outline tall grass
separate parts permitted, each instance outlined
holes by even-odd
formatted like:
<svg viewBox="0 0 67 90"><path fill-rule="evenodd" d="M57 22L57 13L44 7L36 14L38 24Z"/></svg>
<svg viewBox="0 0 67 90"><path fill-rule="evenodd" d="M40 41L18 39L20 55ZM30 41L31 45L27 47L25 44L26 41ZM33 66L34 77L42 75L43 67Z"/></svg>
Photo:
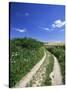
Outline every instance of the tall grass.
<svg viewBox="0 0 67 90"><path fill-rule="evenodd" d="M62 75L63 84L65 84L65 46L53 46L49 48L47 48L47 49L56 56L58 60L61 67L61 71Z"/></svg>
<svg viewBox="0 0 67 90"><path fill-rule="evenodd" d="M48 64L46 66L46 78L47 79L43 80L42 86L45 86L43 85L47 86L51 85L51 81L50 74L52 72L54 64L54 59L52 54L48 52L47 53L47 58L46 59L48 60ZM49 55L49 56L48 57L48 55Z"/></svg>
<svg viewBox="0 0 67 90"><path fill-rule="evenodd" d="M24 38L25 39L15 39L10 41L10 74L9 78L10 84L9 86L11 87L15 86L16 83L29 72L38 61L42 58L44 54L43 43L40 42L32 39L28 39Z"/></svg>

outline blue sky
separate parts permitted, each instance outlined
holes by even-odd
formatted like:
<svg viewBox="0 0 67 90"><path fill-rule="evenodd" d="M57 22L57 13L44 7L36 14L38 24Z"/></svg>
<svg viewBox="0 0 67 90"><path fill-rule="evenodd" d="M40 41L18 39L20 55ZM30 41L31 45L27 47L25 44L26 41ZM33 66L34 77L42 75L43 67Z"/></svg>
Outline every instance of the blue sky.
<svg viewBox="0 0 67 90"><path fill-rule="evenodd" d="M65 35L64 37L65 27L65 6L61 5L53 5L43 4L39 4L23 3L19 3L11 2L10 5L10 37L11 39L16 38L20 38L27 37L36 39L44 42L47 41L60 41L64 42L64 39Z"/></svg>

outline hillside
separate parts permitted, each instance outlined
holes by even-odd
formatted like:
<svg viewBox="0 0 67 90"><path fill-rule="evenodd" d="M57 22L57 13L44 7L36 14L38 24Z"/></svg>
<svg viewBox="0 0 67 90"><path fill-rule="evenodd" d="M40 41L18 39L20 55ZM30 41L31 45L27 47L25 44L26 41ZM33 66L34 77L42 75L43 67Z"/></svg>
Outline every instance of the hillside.
<svg viewBox="0 0 67 90"><path fill-rule="evenodd" d="M38 61L42 58L44 54L43 43L35 40L33 39L28 38L24 38L22 39L14 39L10 41L10 77L9 75L10 83L10 87L12 87L23 77L27 74Z"/></svg>

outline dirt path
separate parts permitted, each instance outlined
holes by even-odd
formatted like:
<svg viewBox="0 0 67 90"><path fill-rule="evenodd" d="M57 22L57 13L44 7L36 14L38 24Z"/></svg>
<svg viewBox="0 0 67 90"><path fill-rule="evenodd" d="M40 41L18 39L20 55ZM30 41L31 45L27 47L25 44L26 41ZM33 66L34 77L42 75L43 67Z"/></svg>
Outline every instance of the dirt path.
<svg viewBox="0 0 67 90"><path fill-rule="evenodd" d="M54 55L54 65L53 70L50 75L50 77L52 80L51 79L52 85L62 85L63 84L62 81L62 77L60 69L60 66L58 61L56 57Z"/></svg>
<svg viewBox="0 0 67 90"><path fill-rule="evenodd" d="M43 63L40 67L36 73L33 77L31 81L27 84L27 87L35 87L44 86L43 82L46 80L46 68L49 62L51 55L50 53L46 52L47 55L46 58Z"/></svg>
<svg viewBox="0 0 67 90"><path fill-rule="evenodd" d="M32 78L40 67L44 61L46 57L46 52L44 56L42 59L42 60L39 61L31 70L25 77L21 79L19 83L17 83L15 87L21 87L19 88L24 87L27 85L27 84Z"/></svg>
<svg viewBox="0 0 67 90"><path fill-rule="evenodd" d="M50 58L51 56L52 58L51 53L47 52L46 52L43 58L33 67L29 73L20 80L21 81L17 83L15 87L21 87L19 88L23 87L27 87L25 86L32 87L30 86L34 87L41 86L43 85L43 81L45 81L46 77L46 67L49 62ZM62 81L62 77L60 69L60 66L58 61L56 57L53 55L54 59L54 65L53 70L50 74L51 81L52 85L62 85L63 84Z"/></svg>

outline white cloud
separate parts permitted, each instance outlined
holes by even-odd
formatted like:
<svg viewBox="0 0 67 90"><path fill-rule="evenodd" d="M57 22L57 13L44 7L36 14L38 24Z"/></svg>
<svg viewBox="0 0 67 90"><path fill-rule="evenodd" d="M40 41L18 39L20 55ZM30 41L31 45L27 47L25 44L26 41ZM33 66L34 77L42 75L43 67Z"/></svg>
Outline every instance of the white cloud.
<svg viewBox="0 0 67 90"><path fill-rule="evenodd" d="M45 31L49 31L50 32L55 30L64 31L64 27L63 26L65 25L65 21L61 21L60 19L57 20L52 23L53 24L48 26L50 27L38 27L42 30Z"/></svg>
<svg viewBox="0 0 67 90"><path fill-rule="evenodd" d="M58 20L54 21L54 23L52 24L52 28L60 28L64 26L65 25L65 21Z"/></svg>
<svg viewBox="0 0 67 90"><path fill-rule="evenodd" d="M49 31L49 28L42 27L38 27L43 30Z"/></svg>
<svg viewBox="0 0 67 90"><path fill-rule="evenodd" d="M54 31L52 30L54 29L45 27L41 27L39 28L45 31L50 31L48 32Z"/></svg>
<svg viewBox="0 0 67 90"><path fill-rule="evenodd" d="M51 29L47 28L44 28L44 30L49 31Z"/></svg>
<svg viewBox="0 0 67 90"><path fill-rule="evenodd" d="M29 16L30 15L27 11L25 14L25 16Z"/></svg>
<svg viewBox="0 0 67 90"><path fill-rule="evenodd" d="M21 33L27 32L26 31L26 29L24 27L23 29L15 28L15 30Z"/></svg>
<svg viewBox="0 0 67 90"><path fill-rule="evenodd" d="M60 31L64 31L64 29L60 29L62 30L58 30Z"/></svg>

